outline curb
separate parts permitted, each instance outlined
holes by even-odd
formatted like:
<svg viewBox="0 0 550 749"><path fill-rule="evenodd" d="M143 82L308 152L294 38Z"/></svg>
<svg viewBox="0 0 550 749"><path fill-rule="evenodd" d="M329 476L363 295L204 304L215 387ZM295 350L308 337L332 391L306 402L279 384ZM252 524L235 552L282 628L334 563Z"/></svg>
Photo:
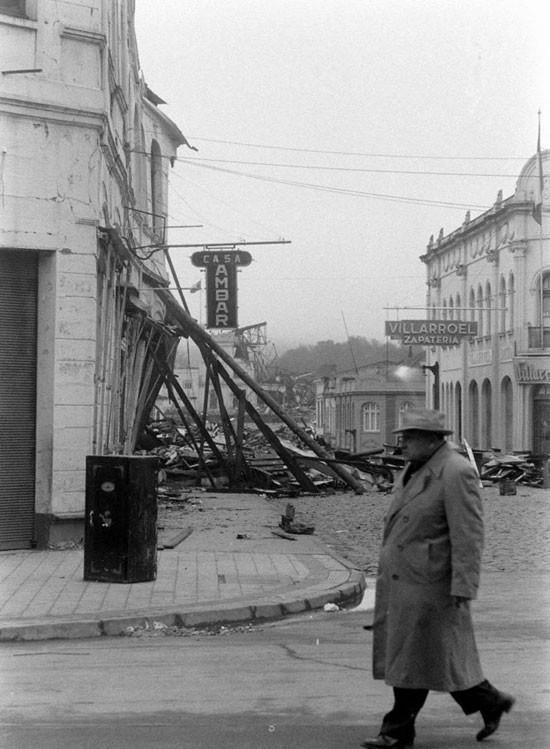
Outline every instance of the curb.
<svg viewBox="0 0 550 749"><path fill-rule="evenodd" d="M206 628L215 625L251 623L280 619L287 616L320 609L327 603L334 603L342 607L353 606L360 601L366 587L366 576L357 570L349 568L349 578L347 582L323 592L319 592L319 585L303 597L292 598L287 594L281 594L278 601L219 605L211 609L180 611L156 609L145 614L123 614L99 619L65 620L59 618L55 621L36 620L0 627L0 642L15 642L60 639L83 639L107 636L123 636L128 634L128 627L152 629L156 623L178 628Z"/></svg>

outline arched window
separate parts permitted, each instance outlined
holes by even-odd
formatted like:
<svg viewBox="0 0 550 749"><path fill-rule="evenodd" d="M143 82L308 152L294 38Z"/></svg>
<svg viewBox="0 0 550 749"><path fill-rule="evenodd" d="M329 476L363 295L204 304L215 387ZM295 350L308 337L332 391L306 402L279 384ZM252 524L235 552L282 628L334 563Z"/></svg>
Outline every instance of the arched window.
<svg viewBox="0 0 550 749"><path fill-rule="evenodd" d="M513 273L510 273L508 283L508 301L507 305L508 309L508 329L513 331L514 325L514 319L515 313L514 306L515 298L514 277Z"/></svg>
<svg viewBox="0 0 550 749"><path fill-rule="evenodd" d="M446 300L443 300L442 304L441 313L441 318L442 320L446 320L447 318L447 304Z"/></svg>
<svg viewBox="0 0 550 749"><path fill-rule="evenodd" d="M163 199L162 157L160 147L157 141L153 139L151 147L151 209L153 216L153 228L155 232L159 233L163 232L164 226Z"/></svg>
<svg viewBox="0 0 550 749"><path fill-rule="evenodd" d="M468 394L469 398L469 406L468 410L469 414L469 441L473 447L478 447L479 435L479 393L477 383L476 381L471 381Z"/></svg>
<svg viewBox="0 0 550 749"><path fill-rule="evenodd" d="M542 303L542 323L543 327L550 327L550 272L546 272L538 279L537 290L537 306L539 310L539 321L541 320L540 309ZM540 285L542 281L542 293Z"/></svg>
<svg viewBox="0 0 550 749"><path fill-rule="evenodd" d="M486 316L486 334L491 336L492 330L492 294L491 285L488 281L486 284L485 290Z"/></svg>
<svg viewBox="0 0 550 749"><path fill-rule="evenodd" d="M499 305L500 309L498 319L499 317L499 331L503 334L506 330L506 309L507 305L506 282L504 276L501 276L500 280L499 297Z"/></svg>
<svg viewBox="0 0 550 749"><path fill-rule="evenodd" d="M142 210L146 210L147 206L145 201L147 193L147 176L146 172L147 156L145 149L143 137L143 129L140 123L140 114L137 105L134 110L133 126L131 139L133 140L132 167L132 186L137 207Z"/></svg>
<svg viewBox="0 0 550 749"><path fill-rule="evenodd" d="M398 426L401 427L403 423L404 414L410 409L414 409L414 403L407 401L400 403L398 418Z"/></svg>
<svg viewBox="0 0 550 749"><path fill-rule="evenodd" d="M481 392L482 430L482 442L481 447L488 449L491 449L492 437L492 388L489 379L485 379L482 384Z"/></svg>
<svg viewBox="0 0 550 749"><path fill-rule="evenodd" d="M454 305L452 297L452 295L449 299L449 307L448 316L450 320L454 319Z"/></svg>
<svg viewBox="0 0 550 749"><path fill-rule="evenodd" d="M462 438L462 388L461 383L457 381L455 388L455 439L461 442Z"/></svg>
<svg viewBox="0 0 550 749"><path fill-rule="evenodd" d="M380 408L378 404L374 402L365 402L362 407L362 428L363 432L380 432Z"/></svg>
<svg viewBox="0 0 550 749"><path fill-rule="evenodd" d="M484 335L484 328L483 307L484 305L483 290L480 284L477 291L477 301L478 327L478 334L480 337Z"/></svg>
<svg viewBox="0 0 550 749"><path fill-rule="evenodd" d="M461 298L460 294L457 293L455 299L455 305L456 315L457 319L461 319L461 320L465 319L466 315L465 317L463 310L461 308Z"/></svg>
<svg viewBox="0 0 550 749"><path fill-rule="evenodd" d="M469 300L469 316L471 321L475 321L476 319L475 308L476 305L475 300L475 293L473 288L470 289Z"/></svg>
<svg viewBox="0 0 550 749"><path fill-rule="evenodd" d="M510 378L507 376L503 378L501 385L501 408L500 410L502 422L503 445L505 452L512 452L513 448L513 387Z"/></svg>

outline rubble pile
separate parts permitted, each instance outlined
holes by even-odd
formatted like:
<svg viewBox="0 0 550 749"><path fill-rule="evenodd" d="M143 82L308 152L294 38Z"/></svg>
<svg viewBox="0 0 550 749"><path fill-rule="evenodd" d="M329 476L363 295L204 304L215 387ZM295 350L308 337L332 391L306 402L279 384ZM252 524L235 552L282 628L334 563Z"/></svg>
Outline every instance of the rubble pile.
<svg viewBox="0 0 550 749"><path fill-rule="evenodd" d="M272 428L283 451L278 454L259 429L252 425L244 430L238 454L229 454L222 430L218 424L206 423L209 441L199 431L179 426L175 420L169 418L149 424L139 444L140 452L158 457L161 467L161 477L169 481L177 480L181 486L211 486L217 490L225 488L242 491L252 491L272 496L294 497L305 491L289 467L289 461L296 461L310 481L313 493L342 491L348 488L334 467L339 465L345 467L364 489L387 492L392 488L394 465L390 458L387 464L383 449L357 454L323 448L330 457L322 458L306 447L284 424Z"/></svg>
<svg viewBox="0 0 550 749"><path fill-rule="evenodd" d="M548 456L535 456L530 453L524 453L516 455L502 455L491 452L482 454L481 459L480 476L483 482L487 482L491 484L506 482L534 487L542 487L544 482L544 466Z"/></svg>
<svg viewBox="0 0 550 749"><path fill-rule="evenodd" d="M168 418L149 424L140 442L141 452L158 457L161 465L161 478L178 481L181 486L252 491L275 497L293 497L303 494L304 490L291 469L290 462L295 460L311 483L311 493L332 493L347 490L348 486L337 473L335 466L343 466L365 491L390 492L393 486L395 474L403 468L405 463L398 446L385 444L382 448L355 454L345 450L332 450L323 444L327 457L320 457L302 443L298 436L284 425L273 426L272 430L281 448L277 452L257 426L247 424L238 450L228 451L224 435L219 424L206 422L207 441L197 430L179 426L175 420ZM544 471L548 456L536 456L530 453L503 454L493 451L476 451L475 459L481 480L489 485L506 482L538 488L544 486ZM458 449L468 458L468 452L457 445Z"/></svg>

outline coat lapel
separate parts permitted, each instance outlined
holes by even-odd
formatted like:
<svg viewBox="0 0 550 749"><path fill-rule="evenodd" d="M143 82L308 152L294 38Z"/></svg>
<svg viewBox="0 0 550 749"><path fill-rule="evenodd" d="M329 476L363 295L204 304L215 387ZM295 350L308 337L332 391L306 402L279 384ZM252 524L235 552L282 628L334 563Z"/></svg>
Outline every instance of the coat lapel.
<svg viewBox="0 0 550 749"><path fill-rule="evenodd" d="M444 445L417 471L412 475L405 486L403 482L408 470L408 466L401 473L396 483L393 501L389 509L386 521L385 536L391 529L397 516L406 505L419 494L425 491L433 478L441 472L446 457L450 449L448 445Z"/></svg>

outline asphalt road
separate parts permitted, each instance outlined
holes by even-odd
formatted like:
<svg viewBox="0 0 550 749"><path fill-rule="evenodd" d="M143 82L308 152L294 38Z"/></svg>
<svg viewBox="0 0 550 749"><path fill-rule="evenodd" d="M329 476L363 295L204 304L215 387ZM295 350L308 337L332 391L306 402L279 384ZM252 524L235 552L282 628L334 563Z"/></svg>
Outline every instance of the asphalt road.
<svg viewBox="0 0 550 749"><path fill-rule="evenodd" d="M363 610L330 613L318 612L256 627L227 629L214 636L204 633L175 638L156 631L140 638L107 638L98 640L7 643L0 647L0 746L4 749L293 749L339 749L358 747L364 738L377 732L381 715L389 708L390 688L370 677L372 633L362 628L369 616ZM549 575L516 576L488 573L491 583L478 612L478 643L487 676L497 685L514 693L518 702L512 714L504 717L500 731L486 747L547 749L550 732L550 712L547 649L548 627L534 605L548 587ZM481 724L479 715L464 716L448 695L433 693L418 719L418 749L472 749ZM520 579L514 611L509 612L505 599L514 589Z"/></svg>
<svg viewBox="0 0 550 749"><path fill-rule="evenodd" d="M371 632L362 628L370 616L363 610L330 613L318 612L259 626L228 628L217 634L185 632L180 636L152 632L139 638L108 638L96 640L7 643L0 647L0 747L8 749L220 749L338 749L358 746L365 737L377 732L381 715L389 708L389 688L370 677ZM547 749L550 732L550 636L549 493L538 489L505 498L492 489L484 492L487 542L481 595L474 608L479 649L487 676L498 686L517 695L517 704L512 714L504 717L500 732L486 744L505 749ZM296 519L316 525L317 536L370 575L375 571L382 518L390 498L375 494L358 496L350 494L295 499ZM475 746L475 733L480 727L479 715L465 717L447 695L431 694L418 722L418 749L464 749ZM184 516L197 528L213 521L211 514L201 511L200 498L172 512L178 525ZM277 500L283 512L286 500Z"/></svg>

